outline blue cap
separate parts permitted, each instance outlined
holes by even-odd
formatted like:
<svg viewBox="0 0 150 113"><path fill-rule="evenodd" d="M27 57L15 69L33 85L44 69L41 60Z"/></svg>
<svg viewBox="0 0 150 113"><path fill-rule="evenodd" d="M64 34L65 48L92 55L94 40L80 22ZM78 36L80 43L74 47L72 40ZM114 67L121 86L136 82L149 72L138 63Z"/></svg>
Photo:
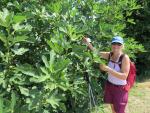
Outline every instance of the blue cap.
<svg viewBox="0 0 150 113"><path fill-rule="evenodd" d="M110 43L116 43L114 42L122 44L124 43L123 38L119 36L116 36L112 38L112 42Z"/></svg>

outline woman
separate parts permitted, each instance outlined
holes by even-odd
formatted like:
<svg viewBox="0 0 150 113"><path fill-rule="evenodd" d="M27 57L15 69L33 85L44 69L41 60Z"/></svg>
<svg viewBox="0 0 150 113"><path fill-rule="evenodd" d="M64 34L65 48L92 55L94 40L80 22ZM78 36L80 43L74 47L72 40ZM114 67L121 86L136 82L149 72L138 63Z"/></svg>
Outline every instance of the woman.
<svg viewBox="0 0 150 113"><path fill-rule="evenodd" d="M125 90L124 87L127 83L127 81L126 81L129 71L130 65L130 61L129 56L123 53L124 43L123 39L119 36L116 36L112 38L111 47L112 51L110 52L100 52L101 57L105 59L109 60L108 66L104 65L100 65L100 69L108 73L108 78L105 86L104 97L104 102L111 105L112 113L125 113L125 108L128 101L128 91ZM91 43L90 43L88 38L84 38L83 40L91 50L95 50L94 49ZM122 57L121 62L119 62L121 57ZM121 67L120 65L121 63Z"/></svg>

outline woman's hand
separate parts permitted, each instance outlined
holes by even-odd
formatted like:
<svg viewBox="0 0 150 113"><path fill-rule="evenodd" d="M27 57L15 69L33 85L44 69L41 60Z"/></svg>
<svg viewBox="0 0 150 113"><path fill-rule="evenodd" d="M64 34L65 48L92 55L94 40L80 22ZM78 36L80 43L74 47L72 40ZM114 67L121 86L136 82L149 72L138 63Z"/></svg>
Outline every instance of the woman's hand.
<svg viewBox="0 0 150 113"><path fill-rule="evenodd" d="M103 64L100 64L99 67L102 71L104 71L108 72L109 68L109 67Z"/></svg>
<svg viewBox="0 0 150 113"><path fill-rule="evenodd" d="M88 45L89 45L91 41L90 38L84 37L83 40L84 43Z"/></svg>
<svg viewBox="0 0 150 113"><path fill-rule="evenodd" d="M90 38L84 37L83 40L83 42L87 45L90 50L94 51L95 49L91 43L89 42L91 42Z"/></svg>

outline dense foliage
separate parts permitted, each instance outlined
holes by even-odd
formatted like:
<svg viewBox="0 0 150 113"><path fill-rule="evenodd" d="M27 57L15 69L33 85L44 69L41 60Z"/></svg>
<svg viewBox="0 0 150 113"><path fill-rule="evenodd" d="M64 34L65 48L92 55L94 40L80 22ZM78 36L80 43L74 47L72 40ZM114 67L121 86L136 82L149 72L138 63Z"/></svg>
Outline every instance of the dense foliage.
<svg viewBox="0 0 150 113"><path fill-rule="evenodd" d="M137 60L137 65L139 76L139 80L144 79L146 79L150 77L149 74L150 76L150 66L149 68L150 62L150 48L149 43L150 45L150 39L149 35L150 31L150 22L149 18L150 14L150 1L148 0L138 0L138 4L142 5L140 9L134 11L130 17L134 19L135 24L130 24L128 23L125 32L126 30L126 34L131 37L135 37L135 39L141 43L144 47L146 51L143 53L138 53L137 56L138 57Z"/></svg>
<svg viewBox="0 0 150 113"><path fill-rule="evenodd" d="M84 77L89 75L96 98L99 106L102 101L102 90L101 83L97 81L97 78L102 79L106 77L101 73L97 67L98 63L106 63L98 55L98 51L110 51L110 40L115 34L124 37L126 43L125 48L125 52L129 54L133 59L136 53L143 50L143 46L138 44L139 43L132 38L127 37L123 32L126 26L126 23L134 23L132 18L129 18L133 11L139 9L140 7L136 2L136 0L66 0L20 0L16 1L12 0L1 0L0 3L0 87L1 85L0 94L0 113L62 113L86 113L90 112L89 105L88 85ZM97 50L91 53L82 42L83 35L91 38L93 43Z"/></svg>

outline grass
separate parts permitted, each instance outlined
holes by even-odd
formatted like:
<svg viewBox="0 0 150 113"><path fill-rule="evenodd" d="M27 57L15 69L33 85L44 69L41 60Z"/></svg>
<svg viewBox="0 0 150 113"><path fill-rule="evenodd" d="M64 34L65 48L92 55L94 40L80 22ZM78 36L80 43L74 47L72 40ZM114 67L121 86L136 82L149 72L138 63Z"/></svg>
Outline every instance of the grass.
<svg viewBox="0 0 150 113"><path fill-rule="evenodd" d="M131 91L129 95L129 99L128 110L129 113L150 113L150 103L149 105L150 99L150 82L144 82L142 83L137 83L136 85Z"/></svg>

